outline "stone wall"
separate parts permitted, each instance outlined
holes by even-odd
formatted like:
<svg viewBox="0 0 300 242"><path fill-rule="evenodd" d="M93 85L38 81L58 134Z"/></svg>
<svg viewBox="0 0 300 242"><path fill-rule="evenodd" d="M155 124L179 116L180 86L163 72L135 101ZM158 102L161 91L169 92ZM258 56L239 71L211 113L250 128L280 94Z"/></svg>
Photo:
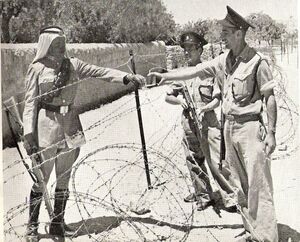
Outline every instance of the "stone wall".
<svg viewBox="0 0 300 242"><path fill-rule="evenodd" d="M183 48L182 48L178 45L174 46L166 46L167 70L168 69L173 69L180 68L186 66L187 66L186 60L184 54ZM209 45L204 46L203 52L201 57L202 61L206 61L211 59L219 54L221 50L219 45L215 44L216 45L207 44Z"/></svg>
<svg viewBox="0 0 300 242"><path fill-rule="evenodd" d="M135 56L136 72L145 76L151 68L158 66L166 68L165 46L163 42L154 42L146 44L68 44L67 47L69 55L76 57L88 63L100 66L114 68L124 71L130 72L127 64L129 59L129 50L132 49ZM25 86L24 79L29 65L35 56L36 48L36 43L32 44L1 44L1 58L2 102L11 96L15 96L18 102L22 102L17 106L21 114L23 110L24 90ZM111 101L129 92L133 91L132 85L126 86L119 84L106 82L92 78L84 81L79 84L77 95L75 99L75 105L81 113ZM2 134L4 147L11 144L11 135L8 126L6 113L2 111Z"/></svg>
<svg viewBox="0 0 300 242"><path fill-rule="evenodd" d="M186 66L186 62L183 49L178 45L174 46L166 46L166 51L167 65L167 69L169 70L179 68L185 66Z"/></svg>

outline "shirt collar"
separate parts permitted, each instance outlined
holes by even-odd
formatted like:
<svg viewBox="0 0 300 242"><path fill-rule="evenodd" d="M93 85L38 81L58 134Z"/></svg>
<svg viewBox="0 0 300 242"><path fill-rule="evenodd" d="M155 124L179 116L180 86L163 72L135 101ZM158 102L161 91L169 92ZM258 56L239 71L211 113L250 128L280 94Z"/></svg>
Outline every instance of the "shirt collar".
<svg viewBox="0 0 300 242"><path fill-rule="evenodd" d="M243 62L247 62L251 60L256 53L256 51L252 48L250 48L246 43L246 45L239 55L234 59L232 52L232 50L230 50L227 56L226 61L226 73L230 73L234 71L236 68L238 63Z"/></svg>
<svg viewBox="0 0 300 242"><path fill-rule="evenodd" d="M246 43L246 45L242 51L237 58L237 60L240 59L243 61L248 62L251 58L252 60L253 56L257 53L256 52L253 48L250 48Z"/></svg>

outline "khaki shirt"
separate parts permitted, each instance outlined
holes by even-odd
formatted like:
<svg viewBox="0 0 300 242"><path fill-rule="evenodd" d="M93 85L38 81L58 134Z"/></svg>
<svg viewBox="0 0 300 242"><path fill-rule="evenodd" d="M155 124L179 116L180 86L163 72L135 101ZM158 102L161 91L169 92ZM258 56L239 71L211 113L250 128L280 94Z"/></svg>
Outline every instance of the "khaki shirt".
<svg viewBox="0 0 300 242"><path fill-rule="evenodd" d="M196 77L185 82L185 84L190 94L195 106L196 110L199 110L208 103L212 101L214 97L213 96L214 84L216 77L212 75L208 75L208 76L200 78ZM220 119L218 114L216 114L215 110L211 110L213 111L206 112L200 121L202 124L202 129L207 129L210 127L215 127L219 128L219 121ZM183 110L182 117L182 125L185 132L189 133L191 129L191 126L188 112L185 110ZM181 94L181 90L180 86L183 86L184 84L173 83L167 92L167 95L172 95L176 97Z"/></svg>
<svg viewBox="0 0 300 242"><path fill-rule="evenodd" d="M181 86L186 85L187 88L195 105L196 109L198 109L210 102L212 101L213 97L214 82L214 78L215 77L211 76L204 79L200 79L199 77L196 77L185 82L185 84L180 84ZM174 83L170 87L167 91L167 95L172 95L176 97L180 94L180 89L179 85Z"/></svg>
<svg viewBox="0 0 300 242"><path fill-rule="evenodd" d="M220 93L222 93L223 104L222 105L223 113L232 115L259 114L262 109L262 101L264 93L273 89L275 85L270 68L267 61L267 57L263 56L262 54L258 53L247 45L238 57L234 61L230 50L210 61L208 61L201 65L196 66L199 76L205 76L208 74L215 74L219 71L224 72L224 77L214 88L215 92L212 96L220 98ZM258 83L255 85L255 77ZM262 60L258 66L260 59Z"/></svg>
<svg viewBox="0 0 300 242"><path fill-rule="evenodd" d="M38 111L39 96L45 94L52 86L55 78L59 70L59 66L55 65L46 58L44 58L38 62L31 64L28 70L25 81L26 89L25 100L25 104L23 116L24 130L24 135L31 133L38 137L39 147L47 147L62 141L60 146L65 147L66 143L70 147L79 146L85 142L84 136L82 132L82 127L77 112L71 109L68 113L64 115L46 110L42 109ZM75 98L78 85L76 83L81 80L91 77L93 77L112 82L122 82L124 76L128 74L128 73L113 69L100 67L88 64L76 58L70 58L71 65L70 78L66 83L66 88L63 88L59 96L54 98L49 104L57 106L64 106L73 104Z"/></svg>

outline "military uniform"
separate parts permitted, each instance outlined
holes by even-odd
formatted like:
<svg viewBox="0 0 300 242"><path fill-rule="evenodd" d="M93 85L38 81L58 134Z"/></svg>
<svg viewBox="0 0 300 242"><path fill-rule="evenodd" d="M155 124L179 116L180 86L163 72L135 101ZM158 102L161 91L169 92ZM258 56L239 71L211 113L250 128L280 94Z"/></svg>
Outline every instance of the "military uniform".
<svg viewBox="0 0 300 242"><path fill-rule="evenodd" d="M64 236L64 230L62 226L65 206L68 198L68 189L72 166L79 154L79 147L86 142L78 114L73 106L74 100L78 86L77 81L92 77L111 82L118 82L126 84L130 81L136 81L128 78L128 73L113 69L100 67L88 64L76 58L68 58L66 51L65 53L62 62L57 61L52 57L47 55L51 45L57 38L62 38L62 45L65 44L65 38L62 30L55 26L44 29L40 35L36 57L29 67L25 81L26 85L25 104L23 116L24 130L24 145L29 155L33 153L32 146L37 146L40 152L43 163L41 167L44 177L45 182L47 183L55 163L57 181L56 182L54 212L55 217L51 223L50 229L50 233ZM29 212L30 216L27 234L36 236L37 232L37 224L42 193L41 187L36 183L34 183L30 195L30 205Z"/></svg>
<svg viewBox="0 0 300 242"><path fill-rule="evenodd" d="M214 76L218 73L224 73L224 78L220 80L219 91L216 84L214 97L222 99L222 109L226 119L224 130L226 153L226 160L229 165L231 173L229 179L238 197L238 201L245 228L247 232L242 241L255 241L274 242L278 241L278 235L273 196L273 190L269 156L274 150L276 146L275 131L277 116L277 108L273 90L275 85L269 65L266 57L249 47L245 41L245 36L248 28L253 26L227 5L227 16L220 22L222 26L221 38L226 48L231 49L212 60L186 69L163 74L150 72L149 76L157 76L162 78L162 82L168 80L188 80L197 76L201 79L210 76ZM261 116L264 98L266 102L268 121L268 129L265 137Z"/></svg>
<svg viewBox="0 0 300 242"><path fill-rule="evenodd" d="M227 208L232 207L236 202L233 191L227 180L217 167L220 160L220 122L215 110L206 111L199 117L201 125L201 135L197 138L195 124L191 118L188 110L184 110L182 117L182 124L184 132L183 137L183 145L187 164L191 177L195 192L184 199L187 202L197 200L198 210L201 210L212 204L218 207ZM222 78L220 75L208 75L189 80L186 86L194 102L197 112L213 101L213 90L215 79ZM200 62L201 55L203 50L203 46L208 42L200 35L194 32L184 32L180 38L180 44L188 58L188 65L193 66ZM182 86L173 84L167 95L177 97L182 92ZM173 101L168 98L169 102ZM222 171L226 171L225 167ZM176 103L178 101L172 100Z"/></svg>
<svg viewBox="0 0 300 242"><path fill-rule="evenodd" d="M242 209L242 216L244 223L245 229L251 233L251 239L258 241L267 241L274 242L278 241L278 236L273 197L273 190L271 173L269 160L266 154L264 140L265 130L261 121L261 114L263 106L263 101L264 93L268 92L274 88L274 82L267 58L247 45L237 57L233 57L232 51L228 51L213 60L197 66L199 75L204 76L209 73L214 74L221 70L225 76L223 81L214 87L216 92L213 96L220 98L220 92L221 90L223 102L222 107L225 118L225 123L224 132L226 151L226 159L229 164L231 173L230 180L238 194L239 204ZM233 10L229 8L226 18L233 22L228 24L234 24L244 29L244 26L249 27Z"/></svg>
<svg viewBox="0 0 300 242"><path fill-rule="evenodd" d="M57 166L57 177L63 174L65 179L67 175L65 169L71 168L73 163L76 159L73 153L78 153L75 148L79 147L86 142L85 140L78 114L73 107L73 104L78 84L72 85L82 79L90 77L100 78L109 81L122 81L124 77L127 73L112 69L99 67L85 63L76 58L70 58L70 78L66 83L67 88L63 88L59 96L53 98L50 102L43 100L43 95L47 95L49 88L51 88L58 72L58 66L54 65L46 59L44 59L30 65L26 78L26 87L25 106L23 115L24 131L25 136L31 133L35 134L38 142L38 147L43 150L42 154L45 158L56 157L41 167L44 168L53 165L59 150L60 151L68 152L73 161L65 168L60 171ZM66 183L58 183L57 188L64 189L68 188L68 182ZM58 161L61 157L57 157L57 164L64 163L69 163L65 153L61 163ZM51 172L47 172L44 179L47 181ZM34 191L39 191L39 187L34 187ZM40 99L35 97L41 96ZM49 171L50 169L44 169Z"/></svg>
<svg viewBox="0 0 300 242"><path fill-rule="evenodd" d="M182 118L183 134L183 140L182 142L186 158L186 162L190 173L195 192L197 202L200 209L210 204L217 203L216 205L222 207L231 207L235 203L233 191L230 185L223 175L219 172L218 165L220 158L220 124L219 115L215 114L217 110L212 110L204 113L200 121L202 126L201 133L201 140L200 143L196 135L195 126L189 115L188 110L183 110ZM209 77L201 79L197 77L187 82L186 86L190 93L195 104L197 111L199 111L203 106L212 101L214 81L215 77ZM173 95L177 97L180 94L178 85L173 85L168 92L167 95ZM207 167L212 173L213 177L209 177L208 175ZM210 169L213 165L214 169ZM207 166L203 163L206 162Z"/></svg>

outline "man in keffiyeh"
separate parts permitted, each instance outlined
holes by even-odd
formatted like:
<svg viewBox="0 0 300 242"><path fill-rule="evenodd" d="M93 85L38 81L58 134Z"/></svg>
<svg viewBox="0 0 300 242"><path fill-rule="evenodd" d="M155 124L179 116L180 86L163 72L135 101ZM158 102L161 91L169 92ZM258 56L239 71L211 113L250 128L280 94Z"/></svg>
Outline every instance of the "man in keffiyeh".
<svg viewBox="0 0 300 242"><path fill-rule="evenodd" d="M29 155L39 152L42 162L40 168L43 174L46 184L55 164L56 178L56 183L54 209L54 215L50 227L50 234L63 237L65 236L64 213L69 194L68 189L72 166L79 154L80 146L85 143L85 139L79 117L73 106L77 88L77 85L71 85L81 80L91 77L96 78L110 82L118 82L126 85L131 82L137 86L144 85L145 79L140 75L135 75L113 69L100 67L88 64L76 58L69 58L66 49L66 38L62 29L56 26L51 26L41 30L38 43L36 55L28 70L25 80L26 84L25 104L23 116L24 128L24 147ZM29 218L27 230L27 237L37 238L38 234L38 221L39 211L43 195L41 187L35 182L31 189L30 197Z"/></svg>

